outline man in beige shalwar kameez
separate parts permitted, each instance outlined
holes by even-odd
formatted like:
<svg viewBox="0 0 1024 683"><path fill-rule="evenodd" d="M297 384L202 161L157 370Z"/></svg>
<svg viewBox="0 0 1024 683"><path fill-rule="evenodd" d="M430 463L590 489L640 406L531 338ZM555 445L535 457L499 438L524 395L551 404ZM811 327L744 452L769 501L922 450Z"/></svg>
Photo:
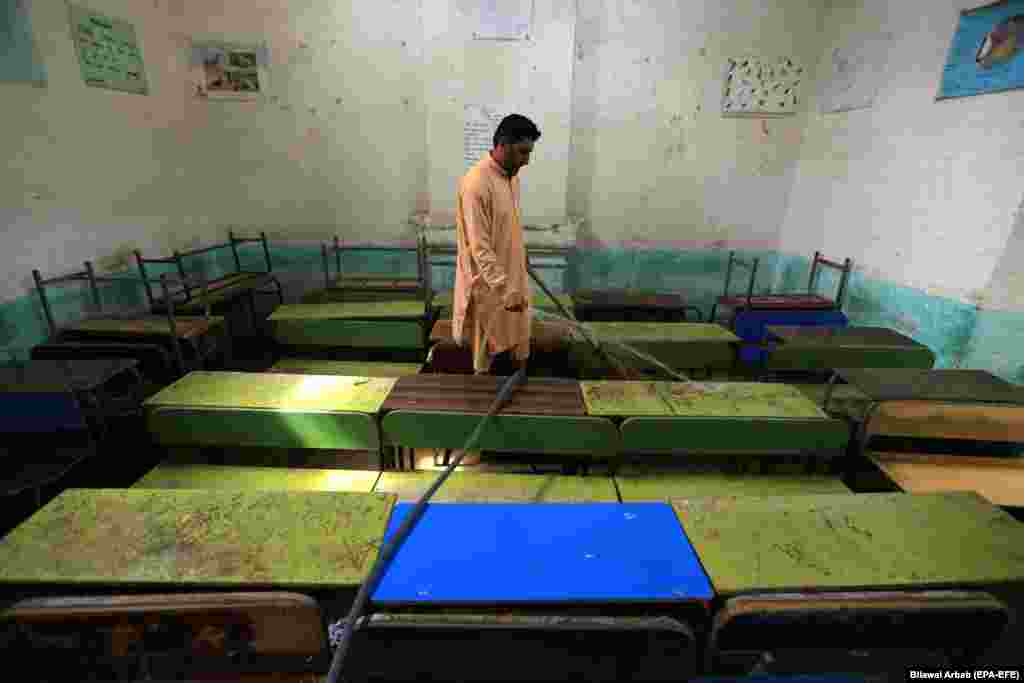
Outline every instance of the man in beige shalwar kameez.
<svg viewBox="0 0 1024 683"><path fill-rule="evenodd" d="M531 314L529 309L531 296L519 202L519 169L528 164L534 144L541 133L529 118L514 114L504 118L495 132L492 150L467 172L459 184L456 220L457 236L457 256L452 325L453 337L461 346L471 346L475 374L511 375L517 368L526 366L530 352Z"/></svg>

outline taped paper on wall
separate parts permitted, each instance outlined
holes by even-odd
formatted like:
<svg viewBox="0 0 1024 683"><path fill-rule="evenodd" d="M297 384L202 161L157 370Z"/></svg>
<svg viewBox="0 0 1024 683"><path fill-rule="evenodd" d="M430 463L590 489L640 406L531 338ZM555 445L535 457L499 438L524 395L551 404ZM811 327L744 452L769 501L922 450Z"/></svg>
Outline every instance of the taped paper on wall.
<svg viewBox="0 0 1024 683"><path fill-rule="evenodd" d="M493 135L501 121L504 117L514 112L514 109L496 105L464 104L464 167L467 169L473 166L481 157L493 148Z"/></svg>
<svg viewBox="0 0 1024 683"><path fill-rule="evenodd" d="M821 99L821 113L832 113L862 109L873 106L884 72L887 49L887 44L891 38L891 34L883 34L864 40L856 47L838 47L833 49L831 78L825 83Z"/></svg>
<svg viewBox="0 0 1024 683"><path fill-rule="evenodd" d="M473 33L473 38L477 40L523 40L529 38L530 27L533 11L533 0L485 0L480 7L479 22Z"/></svg>

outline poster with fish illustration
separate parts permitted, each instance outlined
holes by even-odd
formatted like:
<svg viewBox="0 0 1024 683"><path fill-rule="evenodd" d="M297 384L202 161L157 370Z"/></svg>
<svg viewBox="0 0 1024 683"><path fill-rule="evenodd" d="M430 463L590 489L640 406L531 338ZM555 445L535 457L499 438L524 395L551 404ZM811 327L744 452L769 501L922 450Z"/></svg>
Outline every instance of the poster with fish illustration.
<svg viewBox="0 0 1024 683"><path fill-rule="evenodd" d="M1024 0L1005 0L962 12L947 59L937 100L1024 88Z"/></svg>

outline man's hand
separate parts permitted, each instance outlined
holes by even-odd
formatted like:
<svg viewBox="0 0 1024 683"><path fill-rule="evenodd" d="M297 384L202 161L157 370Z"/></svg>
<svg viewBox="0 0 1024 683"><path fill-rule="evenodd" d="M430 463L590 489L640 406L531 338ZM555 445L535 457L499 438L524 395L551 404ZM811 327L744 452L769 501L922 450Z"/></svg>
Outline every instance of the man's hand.
<svg viewBox="0 0 1024 683"><path fill-rule="evenodd" d="M525 297L521 292L515 291L507 293L504 297L503 303L506 311L513 312L521 312L525 310L527 306L527 302Z"/></svg>

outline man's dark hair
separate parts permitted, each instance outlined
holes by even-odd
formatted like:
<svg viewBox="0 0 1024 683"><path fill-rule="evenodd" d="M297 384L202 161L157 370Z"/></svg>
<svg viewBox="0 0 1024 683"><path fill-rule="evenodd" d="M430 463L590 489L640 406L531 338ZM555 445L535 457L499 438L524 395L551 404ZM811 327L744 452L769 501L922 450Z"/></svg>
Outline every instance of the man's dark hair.
<svg viewBox="0 0 1024 683"><path fill-rule="evenodd" d="M505 117L498 126L493 137L493 143L496 148L500 144L515 144L525 141L536 142L541 136L541 132L529 118L518 114L512 114Z"/></svg>

